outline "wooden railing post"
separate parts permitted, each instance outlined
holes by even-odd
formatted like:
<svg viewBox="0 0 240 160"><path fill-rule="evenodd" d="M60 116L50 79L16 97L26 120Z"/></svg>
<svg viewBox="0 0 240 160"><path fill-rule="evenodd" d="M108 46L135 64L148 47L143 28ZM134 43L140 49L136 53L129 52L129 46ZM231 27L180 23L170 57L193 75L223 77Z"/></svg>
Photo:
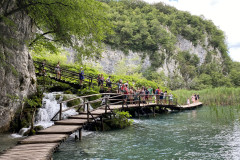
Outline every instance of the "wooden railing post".
<svg viewBox="0 0 240 160"><path fill-rule="evenodd" d="M89 89L90 87L90 77L89 79Z"/></svg>
<svg viewBox="0 0 240 160"><path fill-rule="evenodd" d="M141 101L141 96L139 94L139 109L141 105L141 103L140 105Z"/></svg>
<svg viewBox="0 0 240 160"><path fill-rule="evenodd" d="M138 117L140 120L140 108L141 104L140 106L141 101L140 103L141 99L140 100L141 96L139 94L139 99L138 103L139 101L138 105L139 103L138 112Z"/></svg>
<svg viewBox="0 0 240 160"><path fill-rule="evenodd" d="M92 86L92 80L93 78L91 76L91 88Z"/></svg>
<svg viewBox="0 0 240 160"><path fill-rule="evenodd" d="M104 130L103 118L104 117L100 116L101 126L103 132Z"/></svg>
<svg viewBox="0 0 240 160"><path fill-rule="evenodd" d="M153 115L155 118L155 106L153 106Z"/></svg>
<svg viewBox="0 0 240 160"><path fill-rule="evenodd" d="M89 103L87 103L87 120L89 124Z"/></svg>
<svg viewBox="0 0 240 160"><path fill-rule="evenodd" d="M107 113L108 100L108 97L105 97L105 113Z"/></svg>
<svg viewBox="0 0 240 160"><path fill-rule="evenodd" d="M45 90L45 72L43 75L43 79L44 83L43 81L44 88L44 92Z"/></svg>
<svg viewBox="0 0 240 160"><path fill-rule="evenodd" d="M62 117L62 103L60 103L59 118L60 121Z"/></svg>
<svg viewBox="0 0 240 160"><path fill-rule="evenodd" d="M82 140L82 128L80 128L79 131L79 140Z"/></svg>
<svg viewBox="0 0 240 160"><path fill-rule="evenodd" d="M170 96L168 96L169 106L170 104Z"/></svg>
<svg viewBox="0 0 240 160"><path fill-rule="evenodd" d="M124 109L124 95L122 95L122 109Z"/></svg>

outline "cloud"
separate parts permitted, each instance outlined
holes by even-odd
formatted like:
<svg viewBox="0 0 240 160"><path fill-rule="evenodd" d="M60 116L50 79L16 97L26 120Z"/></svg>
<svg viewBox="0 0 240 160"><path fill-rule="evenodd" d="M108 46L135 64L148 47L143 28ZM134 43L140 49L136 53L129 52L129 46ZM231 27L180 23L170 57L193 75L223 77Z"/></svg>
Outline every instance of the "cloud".
<svg viewBox="0 0 240 160"><path fill-rule="evenodd" d="M229 48L229 53L233 60L238 61L240 62L240 58L238 57L236 52L240 53L240 46L236 46L234 50L231 46L234 46L234 44L239 44L240 42L240 37L239 39L240 31L240 22L238 16L240 15L240 11L239 7L240 5L240 1L236 0L179 0L175 1L171 0L145 0L146 2L151 3L163 2L172 6L175 6L177 9L190 12L192 14L200 16L200 15L204 15L205 18L213 21L215 25L219 27L222 31L223 30L226 36L226 40Z"/></svg>
<svg viewBox="0 0 240 160"><path fill-rule="evenodd" d="M230 48L229 51L231 53L230 56L233 60L233 61L237 61L240 62L240 47L236 47L238 48Z"/></svg>
<svg viewBox="0 0 240 160"><path fill-rule="evenodd" d="M229 45L229 48L240 48L240 43L236 43L236 44Z"/></svg>

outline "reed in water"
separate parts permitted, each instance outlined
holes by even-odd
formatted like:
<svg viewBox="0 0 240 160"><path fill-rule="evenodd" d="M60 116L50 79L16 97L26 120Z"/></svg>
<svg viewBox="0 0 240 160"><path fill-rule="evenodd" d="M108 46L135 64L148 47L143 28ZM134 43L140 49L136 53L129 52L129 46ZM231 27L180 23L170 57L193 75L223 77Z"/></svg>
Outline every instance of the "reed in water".
<svg viewBox="0 0 240 160"><path fill-rule="evenodd" d="M196 94L195 93L200 95L200 102L202 102L205 104L203 105L218 106L227 106L231 105L232 106L236 106L240 105L240 88L228 88L222 87L220 88L214 88L201 90L195 91L197 90L179 90L173 91L174 95L176 95L179 104L186 104L188 98L191 98L192 94Z"/></svg>

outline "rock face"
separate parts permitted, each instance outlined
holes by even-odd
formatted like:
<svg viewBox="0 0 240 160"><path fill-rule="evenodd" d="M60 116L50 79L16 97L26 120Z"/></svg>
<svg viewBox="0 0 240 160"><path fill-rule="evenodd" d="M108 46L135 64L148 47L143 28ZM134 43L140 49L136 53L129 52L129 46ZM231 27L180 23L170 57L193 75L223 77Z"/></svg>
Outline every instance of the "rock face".
<svg viewBox="0 0 240 160"><path fill-rule="evenodd" d="M30 38L32 31L31 20L25 13L20 11L8 17L8 18L12 20L13 25L5 22L2 19L0 22L0 33L1 37L0 42L0 98L0 132L6 131L9 129L10 123L13 118L15 114L21 107L21 103L24 97L34 93L36 90L36 82L35 71L32 59L28 50L26 43ZM0 13L2 16L3 12L12 10L15 6L16 2L15 0L3 0L1 3Z"/></svg>
<svg viewBox="0 0 240 160"><path fill-rule="evenodd" d="M123 53L121 50L112 50L110 46L106 46L105 50L102 54L102 58L96 63L92 63L90 64L100 65L103 71L109 74L114 74L119 71L120 68L118 67L126 67L130 70L135 68L141 64L143 69L145 69L151 66L151 63L148 56L147 56L143 59L142 60L143 53L139 52L135 52L131 51L130 50L128 54ZM89 60L85 60L86 63L89 63Z"/></svg>
<svg viewBox="0 0 240 160"><path fill-rule="evenodd" d="M131 51L130 50L128 54L123 53L121 50L114 50L109 46L107 46L102 54L102 58L95 63L89 63L94 65L96 66L100 66L104 72L108 73L109 74L116 74L116 73L119 69L119 63L123 63L130 70L135 67L136 68L137 66L141 66L143 71L152 65L148 55L144 57L142 52L135 52ZM214 49L208 46L208 42L206 38L205 44L201 45L201 44L194 46L192 42L183 38L180 34L177 38L177 42L175 45L176 49L174 52L175 56L180 51L187 51L191 54L196 54L198 57L200 61L199 65L202 65L205 61L206 56L209 51L213 51ZM161 67L157 68L158 73L159 72L163 72L166 76L170 77L176 74L180 75L179 66L179 64L177 60L173 58L168 58L170 59L165 58L163 63ZM212 58L216 60L220 63L222 63L221 53L217 50L214 50L217 52ZM159 49L158 53L160 54L164 54L166 53L162 53ZM89 64L88 62L92 60L87 60L84 62Z"/></svg>

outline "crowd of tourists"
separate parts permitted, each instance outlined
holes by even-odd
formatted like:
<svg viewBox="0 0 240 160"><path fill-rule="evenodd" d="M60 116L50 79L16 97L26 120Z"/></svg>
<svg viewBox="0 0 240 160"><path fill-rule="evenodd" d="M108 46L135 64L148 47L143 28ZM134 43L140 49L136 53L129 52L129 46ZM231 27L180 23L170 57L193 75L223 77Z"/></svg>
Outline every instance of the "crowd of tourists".
<svg viewBox="0 0 240 160"><path fill-rule="evenodd" d="M140 87L136 87L130 86L128 81L127 80L124 84L121 78L117 83L113 83L113 81L111 81L111 76L109 76L105 81L103 75L104 74L99 74L97 78L98 84L100 87L99 93L104 93L104 82L106 82L107 91L105 92L112 92L112 86L113 84L117 86L117 93L123 94L126 102L129 100L129 103L132 104L138 104L139 102L144 103L149 103L153 102L161 104L168 104L168 103L172 104L173 102L173 96L172 94L168 94L167 91L165 91L163 92L159 87L156 89L155 90L151 87L143 87L145 86Z"/></svg>
<svg viewBox="0 0 240 160"><path fill-rule="evenodd" d="M195 94L197 93L193 94L192 95L190 99L189 97L187 100L187 104L190 105L191 103L192 101L192 103L196 103L199 102L200 97L199 94ZM191 98L191 102L190 101Z"/></svg>
<svg viewBox="0 0 240 160"><path fill-rule="evenodd" d="M115 82L111 80L111 76L109 76L105 81L103 74L99 74L97 78L97 83L100 88L99 93L103 93L107 92L108 93L112 92L112 84L117 85L117 93L123 94L126 102L129 100L130 104L136 104L140 102L143 103L149 103L153 102L161 104L172 104L173 102L173 96L172 94L168 94L167 91L162 91L159 87L155 89L149 86L150 87L143 87L145 86L140 87L136 87L130 86L128 81L127 80L124 84L121 78L116 84ZM84 75L84 71L82 66L78 74L80 87L82 85L85 78ZM59 61L55 67L56 77L57 79L61 79L61 74L60 63ZM45 72L44 65L45 67L45 60L42 64L42 72L46 73ZM105 91L105 88L106 87L107 87L107 91ZM104 86L104 81L105 83L105 87Z"/></svg>

